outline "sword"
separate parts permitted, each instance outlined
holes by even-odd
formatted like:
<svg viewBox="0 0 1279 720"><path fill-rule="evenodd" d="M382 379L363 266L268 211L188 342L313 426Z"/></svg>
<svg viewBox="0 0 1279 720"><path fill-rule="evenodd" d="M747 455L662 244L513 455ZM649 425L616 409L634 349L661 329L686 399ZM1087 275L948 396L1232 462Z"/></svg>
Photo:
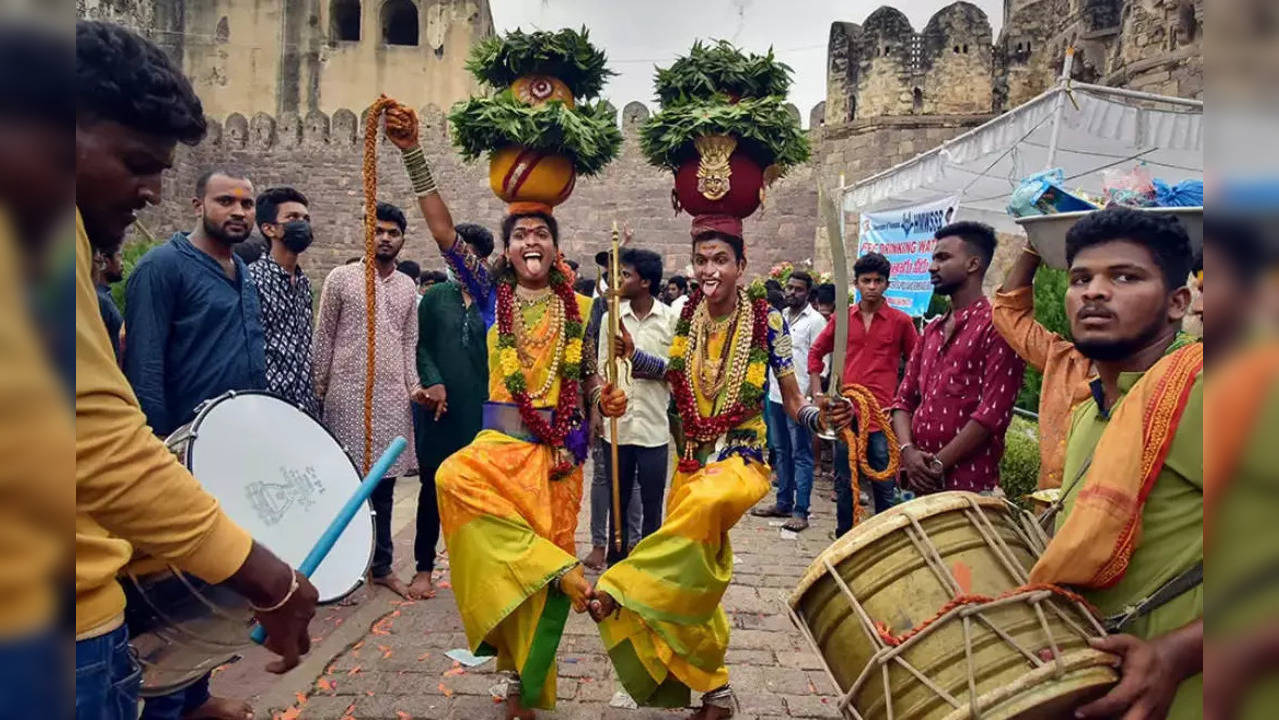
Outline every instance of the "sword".
<svg viewBox="0 0 1279 720"><path fill-rule="evenodd" d="M849 303L848 293L849 287L847 261L843 238L841 209L819 181L819 207L825 223L832 256L832 275L835 287L834 336L828 397L832 400L845 401L841 392L847 350ZM818 433L819 437L833 441L838 437L833 430L828 429Z"/></svg>

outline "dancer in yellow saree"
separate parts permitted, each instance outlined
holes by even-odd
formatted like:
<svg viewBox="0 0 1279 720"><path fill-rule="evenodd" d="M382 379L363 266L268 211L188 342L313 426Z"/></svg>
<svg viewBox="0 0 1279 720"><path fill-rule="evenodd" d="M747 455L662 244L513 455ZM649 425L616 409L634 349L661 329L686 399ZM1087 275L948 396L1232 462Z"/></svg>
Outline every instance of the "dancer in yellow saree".
<svg viewBox="0 0 1279 720"><path fill-rule="evenodd" d="M621 352L631 360L636 374L668 377L683 420L686 442L668 497L666 518L659 530L641 541L626 559L610 568L598 581L589 607L626 692L642 706L688 707L692 691L703 693L702 705L692 717L704 720L731 717L735 704L724 659L729 639L729 623L719 602L731 578L733 562L728 532L743 514L768 493L770 471L764 460L765 430L761 412L769 366L779 382L787 415L815 430L822 424L847 425L850 415L847 406L839 405L827 411L805 403L794 378L789 336L780 314L768 306L761 286L740 289L737 282L746 267L739 219L725 216L703 216L694 225L693 263L700 286L683 310L670 351L669 363L635 350L624 332ZM607 416L617 411L616 403L603 402L602 409Z"/></svg>
<svg viewBox="0 0 1279 720"><path fill-rule="evenodd" d="M417 141L417 120L410 109L397 105L387 111L387 137L400 148L427 223L454 277L465 286L488 327L489 396L483 411L483 429L473 442L446 459L435 475L443 537L449 552L452 584L470 647L477 654L496 655L498 669L512 672L508 687L507 718L532 718L531 708L552 708L556 695L555 655L570 607L585 612L589 588L575 554L574 542L587 442L581 411L580 370L584 316L590 302L572 291L571 273L558 256L558 226L548 206L513 203L501 226L505 261L500 270L490 270L455 233L450 213L439 195ZM601 393L603 407L625 402L624 396L606 387Z"/></svg>

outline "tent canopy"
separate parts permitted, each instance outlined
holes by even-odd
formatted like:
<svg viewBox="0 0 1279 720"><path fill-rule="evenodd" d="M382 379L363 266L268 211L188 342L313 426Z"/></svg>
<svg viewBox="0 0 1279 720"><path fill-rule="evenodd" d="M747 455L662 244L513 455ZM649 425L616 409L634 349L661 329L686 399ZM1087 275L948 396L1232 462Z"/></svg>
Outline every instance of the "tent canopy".
<svg viewBox="0 0 1279 720"><path fill-rule="evenodd" d="M933 149L885 171L843 188L844 211L852 213L904 207L959 194L962 218L984 221L1002 232L1021 233L1021 229L1005 211L1010 195L1023 178L1052 166L1062 168L1066 178L1064 188L1102 194L1102 172L1110 168L1125 169L1144 161L1153 176L1170 183L1203 178L1203 125L1202 102L1085 84L1059 85L1028 102ZM1061 111L1055 151L1050 160L1056 113Z"/></svg>

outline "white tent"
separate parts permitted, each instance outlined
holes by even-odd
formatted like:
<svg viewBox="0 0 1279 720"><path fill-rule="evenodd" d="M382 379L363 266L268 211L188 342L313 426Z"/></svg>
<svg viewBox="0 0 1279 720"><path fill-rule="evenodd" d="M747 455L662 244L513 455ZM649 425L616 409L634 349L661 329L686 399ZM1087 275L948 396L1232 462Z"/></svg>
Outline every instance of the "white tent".
<svg viewBox="0 0 1279 720"><path fill-rule="evenodd" d="M960 194L961 218L986 222L1002 232L1023 233L1005 210L1010 195L1022 178L1047 168L1061 167L1067 179L1063 187L1102 194L1102 171L1111 168L1129 169L1140 160L1146 163L1154 177L1173 183L1187 179L1203 179L1203 102L1101 86L1064 81L1038 97L935 148L883 172L842 188L844 212L853 213L900 208Z"/></svg>

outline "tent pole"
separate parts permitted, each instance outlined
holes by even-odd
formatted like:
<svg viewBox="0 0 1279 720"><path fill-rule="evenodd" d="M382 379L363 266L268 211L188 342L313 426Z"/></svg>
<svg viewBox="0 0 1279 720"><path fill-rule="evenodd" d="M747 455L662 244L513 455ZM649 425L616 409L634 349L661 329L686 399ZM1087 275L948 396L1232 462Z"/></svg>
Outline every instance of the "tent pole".
<svg viewBox="0 0 1279 720"><path fill-rule="evenodd" d="M1202 100L1165 96L1153 93L1137 91L1121 88L1076 82L1071 84L1076 89L1088 90L1100 93L1123 97L1202 109L1204 105Z"/></svg>
<svg viewBox="0 0 1279 720"><path fill-rule="evenodd" d="M1054 113L1050 139L1048 147L1045 169L1052 169L1055 165L1055 157L1058 145L1061 121L1069 85L1075 50L1072 46L1067 47L1058 88L1058 94L1055 100Z"/></svg>

